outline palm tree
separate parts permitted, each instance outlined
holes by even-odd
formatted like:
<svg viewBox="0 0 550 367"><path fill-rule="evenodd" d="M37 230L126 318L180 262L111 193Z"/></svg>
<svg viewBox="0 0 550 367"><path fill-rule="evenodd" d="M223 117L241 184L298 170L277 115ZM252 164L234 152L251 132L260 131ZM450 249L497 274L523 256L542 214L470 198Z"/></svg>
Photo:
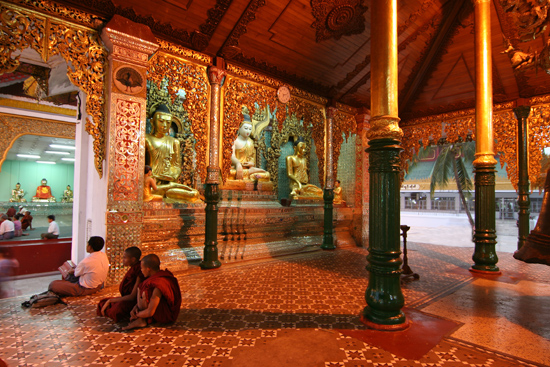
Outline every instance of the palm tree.
<svg viewBox="0 0 550 367"><path fill-rule="evenodd" d="M431 175L430 190L430 196L433 200L436 187L446 187L450 178L453 177L456 183L459 196L473 231L474 228L474 222L467 203L467 199L471 198L471 190L474 188L469 173L466 167L466 163L472 163L475 157L475 143L471 141L458 141L454 143L445 142L439 145L441 149L436 159L434 167ZM427 157L434 147L421 149L413 161L411 167L412 169L419 160Z"/></svg>

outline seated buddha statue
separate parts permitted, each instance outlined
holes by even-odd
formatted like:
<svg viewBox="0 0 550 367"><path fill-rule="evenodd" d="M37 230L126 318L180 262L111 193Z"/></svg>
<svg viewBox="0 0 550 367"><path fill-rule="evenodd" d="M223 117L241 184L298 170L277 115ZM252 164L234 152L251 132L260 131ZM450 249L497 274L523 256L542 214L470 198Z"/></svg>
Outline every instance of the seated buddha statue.
<svg viewBox="0 0 550 367"><path fill-rule="evenodd" d="M66 190L64 190L62 201L64 203L73 203L73 192L70 185L67 185Z"/></svg>
<svg viewBox="0 0 550 367"><path fill-rule="evenodd" d="M13 188L12 190L11 197L9 201L12 202L26 202L26 200L24 197L25 193L23 189L21 188L21 184L19 183L17 183L14 190Z"/></svg>
<svg viewBox="0 0 550 367"><path fill-rule="evenodd" d="M333 192L334 192L334 196L333 203L336 204L345 204L345 202L343 199L343 191L342 189L340 180L336 180L335 182L335 186Z"/></svg>
<svg viewBox="0 0 550 367"><path fill-rule="evenodd" d="M307 160L305 156L306 144L302 141L295 142L294 150L295 154L287 157L286 159L287 171L287 175L289 179L289 184L291 191L290 195L292 199L323 200L323 190L316 186L308 183L309 181L307 170Z"/></svg>
<svg viewBox="0 0 550 367"><path fill-rule="evenodd" d="M229 177L232 180L244 180L264 182L270 182L270 176L269 172L257 167L256 158L256 150L254 145L254 141L250 138L252 131L252 124L245 119L238 131L238 135L233 144L232 149L232 154L231 158L232 166Z"/></svg>
<svg viewBox="0 0 550 367"><path fill-rule="evenodd" d="M41 185L37 187L36 191L36 195L32 198L33 203L34 202L40 201L45 202L55 202L56 200L54 196L52 195L50 186L47 185L47 181L44 177L41 181Z"/></svg>
<svg viewBox="0 0 550 367"><path fill-rule="evenodd" d="M168 134L172 121L173 117L166 105L161 104L156 109L151 120L152 129L151 134L146 134L145 138L146 154L146 164L152 167L152 176L156 179L157 185L157 189L152 191L151 194L159 195L177 202L195 202L199 200L199 191L178 182L181 171L182 160L180 146L180 142L175 138Z"/></svg>

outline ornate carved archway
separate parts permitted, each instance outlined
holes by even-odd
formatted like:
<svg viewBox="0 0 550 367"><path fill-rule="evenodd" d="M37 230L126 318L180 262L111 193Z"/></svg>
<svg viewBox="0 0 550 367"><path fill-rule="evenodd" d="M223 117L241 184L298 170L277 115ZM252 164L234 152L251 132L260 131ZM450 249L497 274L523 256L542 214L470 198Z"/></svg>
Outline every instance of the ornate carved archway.
<svg viewBox="0 0 550 367"><path fill-rule="evenodd" d="M24 135L37 135L70 139L75 139L75 135L76 127L74 123L50 120L30 117L13 115L0 113L0 136L3 136L0 140L0 172L8 152L18 138Z"/></svg>

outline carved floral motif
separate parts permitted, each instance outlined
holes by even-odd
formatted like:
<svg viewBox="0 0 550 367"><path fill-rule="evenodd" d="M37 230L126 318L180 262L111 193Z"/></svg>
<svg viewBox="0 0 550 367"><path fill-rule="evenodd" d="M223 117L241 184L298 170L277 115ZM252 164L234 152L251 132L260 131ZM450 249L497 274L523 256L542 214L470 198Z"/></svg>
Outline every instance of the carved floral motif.
<svg viewBox="0 0 550 367"><path fill-rule="evenodd" d="M99 35L95 30L41 15L13 5L1 3L0 8L0 39L3 46L0 50L0 73L11 72L19 66L19 58L11 56L14 51L31 47L39 53L45 62L52 56L59 54L70 64L67 69L67 75L72 83L86 93L86 111L88 116L86 123L86 130L93 138L94 161L97 172L102 177L105 152L104 92L107 51L99 40Z"/></svg>
<svg viewBox="0 0 550 367"><path fill-rule="evenodd" d="M340 154L341 146L343 142L345 135L346 140L356 133L357 127L355 116L351 114L344 112L340 110L336 110L334 114L333 127L333 170L335 180L338 176L337 175L338 162Z"/></svg>
<svg viewBox="0 0 550 367"><path fill-rule="evenodd" d="M114 167L112 177L113 183L112 187L114 191L111 193L113 201L139 201L140 188L140 173L141 167L139 166L140 146L136 141L139 141L141 130L142 104L138 102L129 100L125 98L114 98L115 109L115 122L111 128L113 132L111 139L111 148L114 155Z"/></svg>
<svg viewBox="0 0 550 367"><path fill-rule="evenodd" d="M360 34L364 32L365 28L365 19L364 14L369 7L363 5L363 0L339 0L335 1L319 0L311 0L312 13L316 21L312 25L316 30L316 41L319 42L331 38L338 40L343 36L348 35Z"/></svg>

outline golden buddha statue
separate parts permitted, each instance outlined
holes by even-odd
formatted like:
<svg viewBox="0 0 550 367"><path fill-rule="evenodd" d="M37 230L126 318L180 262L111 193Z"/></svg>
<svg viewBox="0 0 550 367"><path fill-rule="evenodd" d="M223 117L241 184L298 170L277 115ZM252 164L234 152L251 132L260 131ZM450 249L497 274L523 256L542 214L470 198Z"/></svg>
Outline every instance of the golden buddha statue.
<svg viewBox="0 0 550 367"><path fill-rule="evenodd" d="M290 195L292 199L300 199L323 200L323 190L316 186L308 183L309 180L307 170L307 160L305 156L306 144L302 141L298 141L294 148L295 154L287 157L286 159L287 171L287 175L289 179L289 184L291 191Z"/></svg>
<svg viewBox="0 0 550 367"><path fill-rule="evenodd" d="M155 202L163 201L163 196L159 195L152 194L152 191L157 190L157 187L155 179L152 175L152 169L150 165L145 165L144 174L144 192L143 201L146 202L157 201Z"/></svg>
<svg viewBox="0 0 550 367"><path fill-rule="evenodd" d="M26 202L26 200L24 197L25 193L23 189L21 188L21 184L19 183L17 183L14 190L13 188L12 191L11 197L9 201L12 202Z"/></svg>
<svg viewBox="0 0 550 367"><path fill-rule="evenodd" d="M41 181L41 185L37 187L36 191L36 195L32 198L32 202L56 202L56 198L52 195L50 186L47 185L47 181L44 177Z"/></svg>
<svg viewBox="0 0 550 367"><path fill-rule="evenodd" d="M333 188L334 196L333 203L336 204L345 204L345 202L343 199L343 191L342 189L340 180L336 180L334 190Z"/></svg>
<svg viewBox="0 0 550 367"><path fill-rule="evenodd" d="M246 182L261 182L265 186L264 189L272 189L272 183L270 179L270 174L265 170L257 167L257 161L256 148L253 140L251 136L257 137L261 132L269 123L270 114L267 106L265 113L259 115L264 116L259 120L251 121L247 107L243 106L244 121L240 125L237 136L233 143L231 159L232 167L230 170L229 177L225 187L231 189L245 189Z"/></svg>
<svg viewBox="0 0 550 367"><path fill-rule="evenodd" d="M64 190L62 201L62 203L73 203L73 192L70 185L67 185L66 190Z"/></svg>
<svg viewBox="0 0 550 367"><path fill-rule="evenodd" d="M173 116L166 105L161 104L156 109L151 120L152 129L151 134L146 134L145 138L146 152L146 163L152 167L152 175L158 183L157 188L151 191L152 194L159 195L177 202L195 202L199 200L199 191L178 182L181 171L182 160L180 150L180 142L175 138L168 135L169 130L171 126Z"/></svg>

